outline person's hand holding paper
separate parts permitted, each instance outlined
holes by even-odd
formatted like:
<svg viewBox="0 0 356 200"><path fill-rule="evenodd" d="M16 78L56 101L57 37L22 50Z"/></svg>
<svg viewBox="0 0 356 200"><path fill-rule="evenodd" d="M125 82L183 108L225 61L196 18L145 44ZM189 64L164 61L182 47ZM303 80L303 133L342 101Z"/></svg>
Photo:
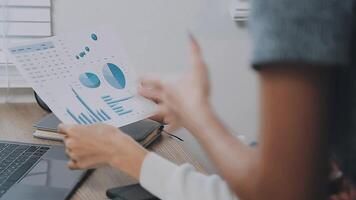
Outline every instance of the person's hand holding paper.
<svg viewBox="0 0 356 200"><path fill-rule="evenodd" d="M102 124L96 124L87 126L79 125L69 125L61 124L59 127L59 132L65 135L65 139L66 151L71 160L68 166L73 169L79 169L92 168L101 165L109 165L125 172L139 180L141 166L148 151L143 148L131 138L113 126ZM155 116L151 118L163 120L167 125L182 126L193 129L210 109L210 104L208 99L210 90L209 85L207 68L204 62L198 45L192 37L191 42L192 53L194 60L194 68L177 82L173 81L153 79L143 77L139 89L139 94L153 101L158 104L158 109Z"/></svg>
<svg viewBox="0 0 356 200"><path fill-rule="evenodd" d="M141 86L138 91L143 96L157 103L158 105L158 112L150 119L160 120L169 125L170 129L174 129L183 126L187 128L194 128L195 124L200 122L195 121L205 116L204 113L208 112L210 109L209 97L210 89L209 83L208 70L203 58L200 48L196 40L190 35L192 53L194 68L184 76L177 80L165 80L149 77L141 77Z"/></svg>
<svg viewBox="0 0 356 200"><path fill-rule="evenodd" d="M95 168L101 165L108 165L121 170L138 180L141 165L148 151L143 148L134 140L132 138L115 127L108 125L102 124L88 125L90 126L76 125L60 124L58 128L60 133L65 135L64 141L66 148L66 152L70 159L68 166L72 169L82 169Z"/></svg>

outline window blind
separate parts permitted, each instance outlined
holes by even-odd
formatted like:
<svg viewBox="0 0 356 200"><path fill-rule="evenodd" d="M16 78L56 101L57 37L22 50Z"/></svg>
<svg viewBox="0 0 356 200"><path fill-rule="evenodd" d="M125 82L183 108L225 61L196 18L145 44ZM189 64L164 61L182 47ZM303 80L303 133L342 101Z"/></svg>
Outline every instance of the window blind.
<svg viewBox="0 0 356 200"><path fill-rule="evenodd" d="M7 59L4 49L6 45L9 46L18 43L25 42L40 38L52 36L51 0L0 0L0 72L0 89L9 87L12 88L26 88L30 87L22 77L11 60ZM7 36L4 38L4 34Z"/></svg>

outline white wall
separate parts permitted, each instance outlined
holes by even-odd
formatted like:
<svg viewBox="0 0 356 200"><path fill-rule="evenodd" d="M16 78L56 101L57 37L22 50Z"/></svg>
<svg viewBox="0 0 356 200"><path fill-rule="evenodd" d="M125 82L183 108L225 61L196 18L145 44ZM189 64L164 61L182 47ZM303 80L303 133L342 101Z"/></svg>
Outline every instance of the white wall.
<svg viewBox="0 0 356 200"><path fill-rule="evenodd" d="M220 116L235 133L243 133L253 137L257 131L257 109L256 104L257 96L257 83L255 74L249 67L249 53L251 47L246 27L237 26L230 18L228 10L228 0L53 0L54 8L54 34L103 24L108 24L116 27L120 30L121 36L125 43L130 59L137 69L143 72L172 73L179 73L191 66L189 60L189 49L187 43L187 30L191 30L200 42L211 71L212 85L212 100L215 107ZM188 148L210 169L209 164L191 137L184 131L179 131L180 135L185 138Z"/></svg>

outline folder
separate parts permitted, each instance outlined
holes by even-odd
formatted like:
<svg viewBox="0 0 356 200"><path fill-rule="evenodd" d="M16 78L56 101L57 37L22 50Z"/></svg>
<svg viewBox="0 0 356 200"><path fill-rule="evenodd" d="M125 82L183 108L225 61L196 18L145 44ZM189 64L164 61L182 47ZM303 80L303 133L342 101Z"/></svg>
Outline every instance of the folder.
<svg viewBox="0 0 356 200"><path fill-rule="evenodd" d="M163 124L157 122L152 120L147 119L143 120L121 127L120 126L120 130L129 135L143 146L146 147L148 146L160 137L163 129ZM49 114L33 125L36 130L33 134L34 137L42 139L54 140L59 141L63 140L63 135L57 133L57 128L61 121L53 114Z"/></svg>

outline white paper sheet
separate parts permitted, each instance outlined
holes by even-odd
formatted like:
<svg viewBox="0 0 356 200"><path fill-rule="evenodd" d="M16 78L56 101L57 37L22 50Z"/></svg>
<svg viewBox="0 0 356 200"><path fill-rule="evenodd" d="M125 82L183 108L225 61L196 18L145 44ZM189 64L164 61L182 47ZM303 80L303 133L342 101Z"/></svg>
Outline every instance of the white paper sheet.
<svg viewBox="0 0 356 200"><path fill-rule="evenodd" d="M51 109L62 121L67 123L88 124L101 122L119 127L140 120L149 116L154 112L155 107L153 103L137 95L137 79L135 71L129 63L126 55L122 48L122 44L118 38L118 34L114 31L107 28L102 28L94 30L85 31L39 40L35 43L24 44L9 48L9 53L13 58L15 64L27 81L48 105Z"/></svg>
<svg viewBox="0 0 356 200"><path fill-rule="evenodd" d="M7 63L11 64L13 63L12 58L12 57L7 56L6 52L3 51L2 48L4 41L6 44L6 46L13 46L20 43L20 44L24 42L30 42L36 40L38 40L38 37L37 39L31 38L7 38L5 42L4 39L0 37L0 65L3 64Z"/></svg>

